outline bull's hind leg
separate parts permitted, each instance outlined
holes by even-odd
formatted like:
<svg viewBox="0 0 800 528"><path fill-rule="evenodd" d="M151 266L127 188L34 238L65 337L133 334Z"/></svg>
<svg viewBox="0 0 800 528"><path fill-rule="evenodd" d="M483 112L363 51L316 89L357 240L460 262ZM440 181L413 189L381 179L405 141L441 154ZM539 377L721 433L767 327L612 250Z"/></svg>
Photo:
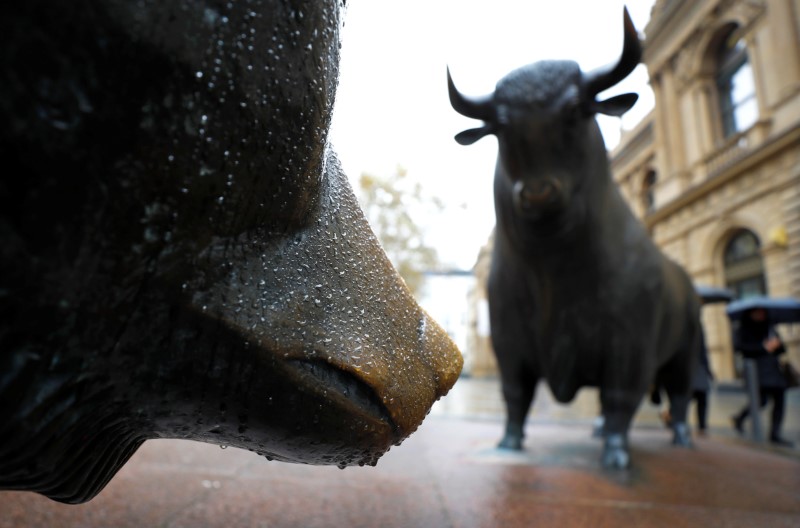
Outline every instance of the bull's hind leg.
<svg viewBox="0 0 800 528"><path fill-rule="evenodd" d="M633 391L605 388L601 388L600 392L602 411L604 422L604 446L601 460L603 467L613 469L627 469L630 464L630 457L628 445L628 432L634 415L639 403L644 395L644 391Z"/></svg>
<svg viewBox="0 0 800 528"><path fill-rule="evenodd" d="M690 398L688 394L670 394L670 412L672 419L673 439L672 444L683 447L692 447L691 436L686 417Z"/></svg>
<svg viewBox="0 0 800 528"><path fill-rule="evenodd" d="M673 432L673 438L672 443L677 446L686 447L692 447L690 430L687 423L688 410L691 399L691 368L700 366L693 363L700 363L696 357L686 354L679 354L659 370L658 378L666 391L669 399L669 411L671 418L671 425ZM689 349L691 354L699 356L700 352Z"/></svg>
<svg viewBox="0 0 800 528"><path fill-rule="evenodd" d="M669 403L671 420L671 425L673 432L673 438L672 443L677 446L690 447L692 444L690 431L687 422L688 409L691 398L689 374L677 371L668 372L663 378L663 383L669 399Z"/></svg>

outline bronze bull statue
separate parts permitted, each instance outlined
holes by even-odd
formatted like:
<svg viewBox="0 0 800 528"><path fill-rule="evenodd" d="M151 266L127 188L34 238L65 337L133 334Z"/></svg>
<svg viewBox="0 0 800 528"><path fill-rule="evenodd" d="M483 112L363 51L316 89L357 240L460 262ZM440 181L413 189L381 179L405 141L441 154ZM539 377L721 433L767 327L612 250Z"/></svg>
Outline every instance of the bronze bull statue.
<svg viewBox="0 0 800 528"><path fill-rule="evenodd" d="M583 385L599 387L605 438L602 462L607 468L629 467L628 431L638 405L652 384L664 386L670 396L674 444L690 444L686 418L692 368L701 354L699 302L686 272L657 248L625 202L611 177L604 143L594 114L623 115L638 99L631 93L600 100L596 96L625 78L640 61L641 48L637 32L625 10L623 54L617 63L585 74L573 61L541 61L515 70L499 81L493 95L469 98L458 91L448 73L450 102L458 113L484 121L482 126L459 133L455 140L468 145L488 134L497 136L499 148L494 184L496 229L488 287L492 343L497 356L507 410L506 432L499 446L521 450L524 423L539 380L546 380L556 400L569 403Z"/></svg>
<svg viewBox="0 0 800 528"><path fill-rule="evenodd" d="M451 389L463 362L453 343L416 303L388 261L363 216L327 138L337 80L342 4L336 0L227 2L92 0L53 2L33 0L3 6L0 58L0 147L4 168L0 193L0 489L35 491L60 502L81 503L94 497L147 438L182 438L242 448L274 460L343 466L371 464L417 429L433 403Z"/></svg>

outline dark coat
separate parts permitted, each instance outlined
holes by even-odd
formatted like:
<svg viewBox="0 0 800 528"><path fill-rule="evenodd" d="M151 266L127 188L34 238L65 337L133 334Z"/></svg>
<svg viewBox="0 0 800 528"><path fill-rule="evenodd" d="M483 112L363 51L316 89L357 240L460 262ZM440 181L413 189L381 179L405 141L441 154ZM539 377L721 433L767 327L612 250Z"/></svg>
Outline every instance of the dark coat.
<svg viewBox="0 0 800 528"><path fill-rule="evenodd" d="M693 370L692 381L692 390L694 391L707 392L710 388L710 384L713 379L713 374L710 368L705 340L703 333L701 331L701 349L698 363Z"/></svg>
<svg viewBox="0 0 800 528"><path fill-rule="evenodd" d="M754 322L748 319L743 319L734 333L734 349L746 358L755 360L757 371L759 387L764 388L786 388L786 383L781 371L778 356L787 352L782 343L780 348L772 353L767 352L762 344L769 335L779 335L768 322L760 323Z"/></svg>

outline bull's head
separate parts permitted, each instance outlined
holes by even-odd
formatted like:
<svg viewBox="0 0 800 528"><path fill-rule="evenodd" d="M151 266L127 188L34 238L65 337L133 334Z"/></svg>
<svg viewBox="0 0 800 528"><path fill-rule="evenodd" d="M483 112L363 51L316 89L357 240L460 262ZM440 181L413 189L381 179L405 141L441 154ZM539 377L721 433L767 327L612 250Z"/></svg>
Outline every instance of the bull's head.
<svg viewBox="0 0 800 528"><path fill-rule="evenodd" d="M448 71L448 82L450 102L454 109L467 117L483 120L483 126L458 133L455 140L463 145L469 145L488 134L496 134L499 144L498 173L507 178L515 210L524 217L540 217L563 210L575 189L581 187L586 179L608 166L602 138L594 116L596 112L619 117L637 101L637 94L628 93L602 100L597 100L597 95L625 78L637 65L641 56L640 41L627 11L624 9L624 44L621 58L615 64L587 73L582 72L574 61L540 61L515 70L499 81L493 94L482 97L467 97L457 90Z"/></svg>
<svg viewBox="0 0 800 528"><path fill-rule="evenodd" d="M95 495L145 439L184 438L248 449L273 459L314 464L371 464L414 431L432 406L456 381L463 361L451 341L415 302L373 236L327 140L338 70L340 1L214 3L79 0L65 3L17 2L5 9L2 28L8 44L0 55L0 149L6 173L0 189L0 488L37 491L61 502L83 502Z"/></svg>

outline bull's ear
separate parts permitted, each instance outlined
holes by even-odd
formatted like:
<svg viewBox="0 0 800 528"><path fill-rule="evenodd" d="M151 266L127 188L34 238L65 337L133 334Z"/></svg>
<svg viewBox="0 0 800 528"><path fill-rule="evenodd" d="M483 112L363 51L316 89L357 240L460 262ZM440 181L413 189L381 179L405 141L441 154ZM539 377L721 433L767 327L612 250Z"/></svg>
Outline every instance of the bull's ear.
<svg viewBox="0 0 800 528"><path fill-rule="evenodd" d="M592 109L594 112L617 117L621 116L631 108L635 104L638 99L638 94L632 93L627 93L612 97L603 101L595 101L592 105Z"/></svg>
<svg viewBox="0 0 800 528"><path fill-rule="evenodd" d="M488 125L477 128L469 129L461 132L455 136L455 140L462 145L470 145L487 135L493 133L494 128Z"/></svg>

